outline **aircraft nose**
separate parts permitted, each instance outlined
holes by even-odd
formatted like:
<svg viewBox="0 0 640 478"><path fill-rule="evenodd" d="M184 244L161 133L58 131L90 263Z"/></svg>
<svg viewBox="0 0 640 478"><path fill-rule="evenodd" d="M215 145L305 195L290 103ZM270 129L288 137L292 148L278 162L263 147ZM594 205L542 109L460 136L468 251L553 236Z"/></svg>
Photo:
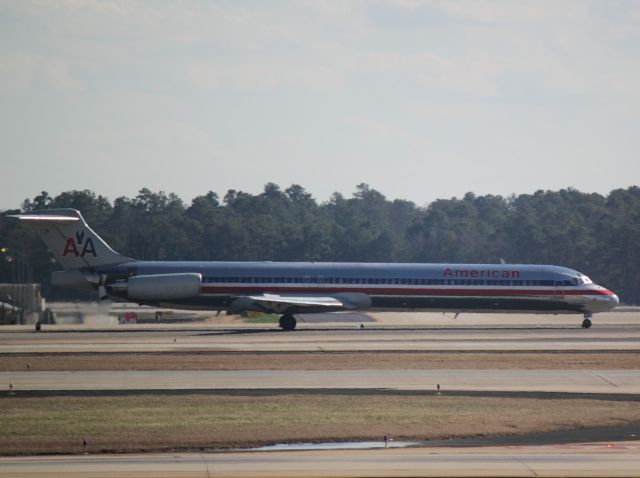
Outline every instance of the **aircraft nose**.
<svg viewBox="0 0 640 478"><path fill-rule="evenodd" d="M609 296L609 304L611 308L612 308L616 307L619 303L619 297L615 294L613 294Z"/></svg>

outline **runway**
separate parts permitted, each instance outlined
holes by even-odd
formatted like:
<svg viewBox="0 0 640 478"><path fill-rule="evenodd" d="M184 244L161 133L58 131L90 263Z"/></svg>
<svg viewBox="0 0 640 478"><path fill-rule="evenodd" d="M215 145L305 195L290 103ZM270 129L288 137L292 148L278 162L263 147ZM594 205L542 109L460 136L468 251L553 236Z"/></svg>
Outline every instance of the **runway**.
<svg viewBox="0 0 640 478"><path fill-rule="evenodd" d="M615 317L586 331L565 319L549 326L549 320L537 320L546 325L537 325L526 317L517 322L507 320L507 326L500 316L489 322L486 318L457 323L440 318L437 322L432 318L429 326L416 319L414 324L395 327L385 324L368 325L363 329L352 325L346 326L342 324L302 326L294 332L286 333L272 327L257 326L165 327L115 326L99 329L84 326L71 329L54 326L45 326L43 332L36 333L26 327L0 331L0 354L20 353L167 352L290 352L463 351L640 351L640 314L632 314L639 319L637 325L625 318L619 319Z"/></svg>
<svg viewBox="0 0 640 478"><path fill-rule="evenodd" d="M99 360L115 353L159 354L159 361L184 353L224 354L233 358L238 351L268 362L273 351L291 355L294 362L299 352L310 352L340 360L344 353L371 353L371 364L362 369L287 369L288 356L275 369L201 370L127 370L73 371L47 371L36 368L0 372L0 391L12 384L18 398L23 394L39 401L41 396L68 399L67 395L123 395L158 392L179 394L202 391L250 396L268 393L348 393L361 394L390 393L435 395L439 383L442 395L482 394L534 399L551 394L561 394L563 399L590 398L632 401L640 394L640 371L632 366L622 370L563 366L563 354L553 358L554 368L540 369L482 369L472 360L455 369L418 367L411 369L376 368L376 352L441 352L445 353L486 351L496 358L507 352L528 352L585 351L579 363L589 363L589 352L614 354L613 367L631 353L640 352L640 314L616 313L598 315L591 330L580 329L578 316L477 315L469 314L458 319L444 318L439 314L387 314L361 329L358 324L300 324L299 330L288 334L271 326L228 323L209 325L125 325L99 328L88 326L46 326L40 334L21 326L0 330L0 357L39 354L46 361L50 354L72 354L73 360L81 360L85 353ZM0 457L0 475L39 476L265 476L588 476L636 476L640 466L640 442L621 442L571 445L483 447L473 448L430 448L264 452L185 453L130 455Z"/></svg>
<svg viewBox="0 0 640 478"><path fill-rule="evenodd" d="M67 457L51 456L28 458L16 457L0 459L1 473L13 476L29 477L58 476L107 476L124 478L129 476L200 477L265 477L288 476L331 477L379 477L386 476L409 477L456 477L463 476L474 477L497 476L520 477L626 477L637 476L640 465L640 445L636 442L626 442L613 445L604 443L556 446L512 447L491 447L475 449L432 449L428 448L280 452L192 453L137 455L91 455Z"/></svg>
<svg viewBox="0 0 640 478"><path fill-rule="evenodd" d="M7 391L11 382L15 391L58 390L74 391L81 390L198 390L298 390L303 389L326 390L415 390L434 391L439 383L442 391L543 392L605 394L640 394L640 370L402 370L371 370L307 370L175 371L133 371L47 372L30 371L20 372L0 372L0 382Z"/></svg>

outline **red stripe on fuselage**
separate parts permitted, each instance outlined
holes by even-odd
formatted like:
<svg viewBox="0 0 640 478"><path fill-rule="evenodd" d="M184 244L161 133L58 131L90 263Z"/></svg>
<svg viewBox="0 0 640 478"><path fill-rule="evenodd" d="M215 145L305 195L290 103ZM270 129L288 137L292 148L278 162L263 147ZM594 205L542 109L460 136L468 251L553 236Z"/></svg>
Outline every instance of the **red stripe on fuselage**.
<svg viewBox="0 0 640 478"><path fill-rule="evenodd" d="M271 287L252 285L240 285L232 284L228 286L219 286L203 285L202 291L206 293L246 293L266 292L273 293L309 293L313 294L324 293L363 293L369 295L402 295L413 296L417 295L432 296L471 296L475 295L480 296L559 296L568 295L572 296L603 295L614 295L611 291L604 289L581 289L577 290L537 289L533 290L508 288L500 289L472 289L405 288L360 288L308 287L283 287L279 286Z"/></svg>

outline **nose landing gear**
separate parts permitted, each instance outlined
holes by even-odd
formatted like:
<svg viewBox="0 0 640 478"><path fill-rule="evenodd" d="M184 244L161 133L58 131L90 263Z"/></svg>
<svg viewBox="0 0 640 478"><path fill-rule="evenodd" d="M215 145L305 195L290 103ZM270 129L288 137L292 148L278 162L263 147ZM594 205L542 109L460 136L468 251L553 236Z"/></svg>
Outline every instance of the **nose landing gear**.
<svg viewBox="0 0 640 478"><path fill-rule="evenodd" d="M582 323L582 328L583 328L587 329L591 327L592 323L590 319L592 318L592 313L585 313L584 315L584 319Z"/></svg>

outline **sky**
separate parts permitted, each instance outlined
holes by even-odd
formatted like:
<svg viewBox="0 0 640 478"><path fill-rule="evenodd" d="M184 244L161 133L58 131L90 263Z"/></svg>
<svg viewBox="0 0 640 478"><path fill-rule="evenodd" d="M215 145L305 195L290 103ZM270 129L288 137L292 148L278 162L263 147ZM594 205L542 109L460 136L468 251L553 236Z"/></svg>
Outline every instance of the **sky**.
<svg viewBox="0 0 640 478"><path fill-rule="evenodd" d="M299 183L322 203L337 191L349 197L362 181L391 198L409 199L421 207L438 198L462 197L465 193L506 195L569 187L606 194L612 189L640 184L640 1L538 0L328 0L270 1L0 0L0 209L18 208L23 200L46 190L52 195L75 189L89 189L112 200L120 196L134 197L141 188L175 193L186 201L212 190L223 196L229 188L258 194L269 181L284 187Z"/></svg>

